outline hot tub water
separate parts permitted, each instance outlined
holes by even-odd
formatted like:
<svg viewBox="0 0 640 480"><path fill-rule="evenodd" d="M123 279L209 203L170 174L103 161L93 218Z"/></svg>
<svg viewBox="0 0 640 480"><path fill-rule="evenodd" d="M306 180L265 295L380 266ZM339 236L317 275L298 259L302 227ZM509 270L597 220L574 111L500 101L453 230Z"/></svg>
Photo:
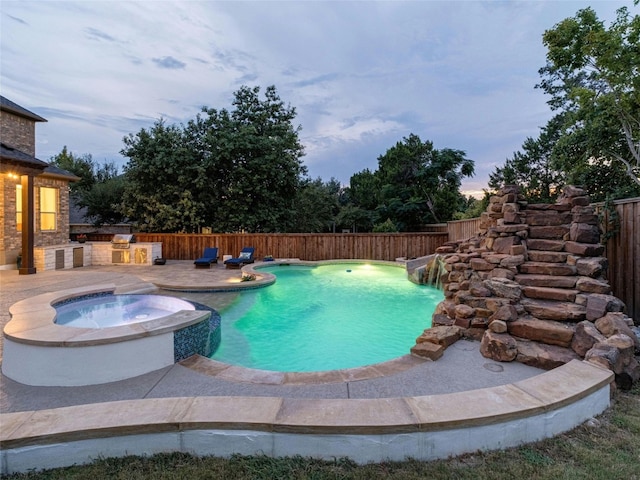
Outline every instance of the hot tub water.
<svg viewBox="0 0 640 480"><path fill-rule="evenodd" d="M56 306L56 324L70 327L83 328L94 328L99 329L152 320L169 315L181 310L195 310L194 305L189 302L175 298L152 295L101 295L70 302L66 302Z"/></svg>

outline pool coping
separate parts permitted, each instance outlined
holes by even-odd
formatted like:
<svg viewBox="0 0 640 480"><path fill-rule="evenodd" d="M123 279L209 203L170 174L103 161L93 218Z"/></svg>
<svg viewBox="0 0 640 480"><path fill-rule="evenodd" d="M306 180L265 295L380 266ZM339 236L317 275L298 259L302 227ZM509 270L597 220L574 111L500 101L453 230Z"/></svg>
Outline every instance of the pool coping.
<svg viewBox="0 0 640 480"><path fill-rule="evenodd" d="M211 313L201 310L181 310L163 317L146 321L98 329L60 325L54 323L56 312L52 305L75 297L88 295L138 293L149 292L156 289L152 284L141 283L135 287L117 287L113 284L92 285L42 294L15 303L9 309L11 317L3 329L4 339L14 342L42 347L84 347L108 344L164 334L199 323Z"/></svg>
<svg viewBox="0 0 640 480"><path fill-rule="evenodd" d="M408 354L397 358L380 363L345 369L305 372L284 372L255 369L229 364L198 355L194 355L180 362L180 365L196 372L223 380L246 383L269 385L315 385L347 382L372 379L399 373L430 361L432 360Z"/></svg>
<svg viewBox="0 0 640 480"><path fill-rule="evenodd" d="M504 448L542 439L569 430L608 408L613 373L586 361L574 360L548 372L511 384L447 394L407 397L362 399L324 399L265 397L183 397L128 400L49 409L1 414L0 453L3 473L89 462L98 457L149 454L161 451L181 451L213 455L261 453L274 456L310 454L307 448L315 448L312 456L325 458L348 456L358 462L412 457L418 459L434 459L484 449ZM369 451L373 441L387 447Z"/></svg>

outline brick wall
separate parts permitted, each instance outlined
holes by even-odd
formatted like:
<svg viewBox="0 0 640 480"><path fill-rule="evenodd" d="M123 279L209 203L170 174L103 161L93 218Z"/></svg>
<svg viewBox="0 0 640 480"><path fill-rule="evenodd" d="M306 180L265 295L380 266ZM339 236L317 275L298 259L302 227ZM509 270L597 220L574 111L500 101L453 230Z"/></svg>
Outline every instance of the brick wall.
<svg viewBox="0 0 640 480"><path fill-rule="evenodd" d="M34 244L38 246L47 246L69 243L69 192L68 181L44 176L39 176L34 179L34 201L36 210ZM15 264L17 256L21 252L22 240L22 233L17 231L16 220L16 186L19 180L11 179L6 175L0 175L0 186L4 207L0 213L2 216L0 222L3 235L0 241L0 265L7 264ZM41 231L40 226L39 198L41 186L50 187L58 189L58 204L57 227L55 231Z"/></svg>
<svg viewBox="0 0 640 480"><path fill-rule="evenodd" d="M9 145L35 157L35 122L17 115L4 111L0 112L0 136L4 139L4 143Z"/></svg>

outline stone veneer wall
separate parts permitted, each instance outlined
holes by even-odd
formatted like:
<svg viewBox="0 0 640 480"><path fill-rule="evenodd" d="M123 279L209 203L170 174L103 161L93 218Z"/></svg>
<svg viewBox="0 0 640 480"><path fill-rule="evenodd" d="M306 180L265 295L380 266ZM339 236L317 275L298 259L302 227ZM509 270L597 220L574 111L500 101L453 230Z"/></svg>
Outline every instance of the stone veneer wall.
<svg viewBox="0 0 640 480"><path fill-rule="evenodd" d="M435 358L442 354L435 352L463 336L481 340L481 355L499 361L515 361L550 370L574 359L585 359L614 371L618 385L626 388L640 378L640 365L635 357L640 351L640 346L633 321L624 314L624 304L613 295L606 279L607 261L603 254L597 217L585 192L580 188L567 186L556 204L527 204L517 187L507 186L491 199L487 211L483 213L479 235L469 240L448 244L438 249L447 274L442 278L445 300L438 305L433 316L433 327L418 338L412 353Z"/></svg>

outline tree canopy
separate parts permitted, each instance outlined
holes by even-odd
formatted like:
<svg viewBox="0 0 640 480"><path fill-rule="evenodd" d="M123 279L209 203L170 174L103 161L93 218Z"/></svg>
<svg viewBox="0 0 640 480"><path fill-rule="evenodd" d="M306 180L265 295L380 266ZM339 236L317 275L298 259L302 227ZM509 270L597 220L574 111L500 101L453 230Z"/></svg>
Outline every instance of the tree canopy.
<svg viewBox="0 0 640 480"><path fill-rule="evenodd" d="M640 195L640 16L631 17L626 8L618 9L616 20L607 29L590 7L577 12L575 17L565 19L543 34L543 43L548 49L546 65L539 70L542 79L539 85L550 97L548 103L556 114L542 129L538 138L527 138L521 149L490 175L489 187L496 189L504 184L519 184L528 200L538 202L552 202L562 185L573 184L584 186L594 201Z"/></svg>
<svg viewBox="0 0 640 480"><path fill-rule="evenodd" d="M522 146L522 150L514 153L512 158L507 159L503 167L496 167L489 177L489 187L496 190L505 185L515 184L521 188L522 192L529 201L537 203L552 203L555 199L560 187L565 184L566 176L559 168L555 157L554 148L559 138L563 121L562 115L557 115L542 130L538 138L527 137Z"/></svg>
<svg viewBox="0 0 640 480"><path fill-rule="evenodd" d="M162 119L157 121L152 128L124 137L125 148L120 152L130 159L124 171L127 179L123 205L129 217L137 220L142 230L165 232L181 231L195 232L202 226L210 226L215 231L285 232L295 227L290 213L297 190L307 171L301 160L303 149L298 137L299 127L294 127L295 109L284 105L273 86L266 88L264 100L259 98L260 89L243 86L235 94L232 110L203 107L201 114L184 125L166 125Z"/></svg>
<svg viewBox="0 0 640 480"><path fill-rule="evenodd" d="M424 224L443 222L452 219L455 212L464 205L465 200L459 191L462 178L472 176L474 172L474 162L465 157L465 152L447 148L440 150L435 149L430 141L423 142L418 135L410 134L388 150L385 154L378 157L378 168L374 173L367 169L353 175L350 182L349 195L350 205L348 211L352 223L369 224L370 229L388 231L393 224L397 231L416 231Z"/></svg>
<svg viewBox="0 0 640 480"><path fill-rule="evenodd" d="M631 182L640 187L640 15L631 16L625 7L618 9L616 19L608 29L591 8L581 10L573 17L564 20L543 34L543 43L548 49L546 65L540 71L542 81L539 86L552 97L548 102L552 109L564 112L563 132L558 142L558 150L573 150L573 158L559 156L569 162L560 165L570 173L576 170L593 170L593 166L601 166L603 170L622 170Z"/></svg>
<svg viewBox="0 0 640 480"><path fill-rule="evenodd" d="M86 208L85 216L95 225L120 223L124 219L120 206L124 189L124 181L117 168L113 162L106 162L100 165L95 162L90 154L76 155L64 146L62 151L50 159L50 163L77 175L81 180L70 183L70 196L77 206Z"/></svg>

